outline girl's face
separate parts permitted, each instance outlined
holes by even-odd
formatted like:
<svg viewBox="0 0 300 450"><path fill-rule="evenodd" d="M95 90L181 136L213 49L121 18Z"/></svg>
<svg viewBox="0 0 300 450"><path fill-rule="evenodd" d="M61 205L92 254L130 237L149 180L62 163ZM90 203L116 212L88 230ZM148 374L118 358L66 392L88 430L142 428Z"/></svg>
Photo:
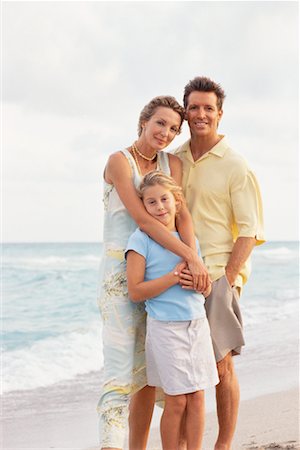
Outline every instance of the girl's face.
<svg viewBox="0 0 300 450"><path fill-rule="evenodd" d="M168 189L162 185L158 184L146 188L143 194L143 202L148 213L159 221L164 225L171 231L175 231L176 200L172 192Z"/></svg>
<svg viewBox="0 0 300 450"><path fill-rule="evenodd" d="M181 124L181 118L179 114L170 108L166 107L158 107L155 112L149 120L143 124L143 132L142 136L146 139L148 145L152 148L157 150L161 150L168 146L179 132Z"/></svg>

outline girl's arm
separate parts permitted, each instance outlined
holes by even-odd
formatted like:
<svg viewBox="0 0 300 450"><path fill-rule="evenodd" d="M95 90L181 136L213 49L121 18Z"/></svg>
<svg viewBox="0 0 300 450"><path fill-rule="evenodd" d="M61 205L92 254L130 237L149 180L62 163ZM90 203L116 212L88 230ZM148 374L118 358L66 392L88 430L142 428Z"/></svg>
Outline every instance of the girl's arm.
<svg viewBox="0 0 300 450"><path fill-rule="evenodd" d="M176 254L186 261L190 269L194 279L196 279L199 290L204 290L207 283L202 281L209 279L207 275L203 276L204 268L195 250L190 247L170 233L165 226L152 217L145 209L141 199L137 195L135 187L132 181L132 176L131 169L125 156L120 151L110 156L105 171L105 180L109 183L114 185L118 193L121 200L128 211L141 230L148 234L151 238L170 251Z"/></svg>
<svg viewBox="0 0 300 450"><path fill-rule="evenodd" d="M148 281L144 281L146 261L144 257L138 253L132 250L129 250L126 257L127 261L127 275L128 291L130 299L134 302L142 302L150 298L158 295L179 282L179 274L181 269L185 267L185 263L184 262L177 265L174 270L156 279Z"/></svg>

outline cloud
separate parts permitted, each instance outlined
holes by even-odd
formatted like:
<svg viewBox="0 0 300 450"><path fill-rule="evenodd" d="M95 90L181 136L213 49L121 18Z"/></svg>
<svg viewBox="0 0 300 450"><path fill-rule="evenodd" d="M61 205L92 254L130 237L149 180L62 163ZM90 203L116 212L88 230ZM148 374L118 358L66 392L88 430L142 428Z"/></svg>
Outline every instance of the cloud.
<svg viewBox="0 0 300 450"><path fill-rule="evenodd" d="M288 222L287 237L297 237L295 209L288 210L286 198L295 200L297 188L298 62L298 15L296 2L73 2L3 2L3 106L4 186L7 240L43 239L57 240L72 239L67 230L80 220L82 203L87 219L72 235L73 240L98 240L98 225L91 230L88 224L102 217L100 200L103 168L109 154L130 145L135 138L139 113L145 104L155 95L170 94L181 100L184 85L197 74L208 75L223 85L227 94L220 131L226 134L236 150L244 154L259 175L266 199L267 222L271 224L271 237L281 236ZM43 211L45 227L33 220L31 231L29 223L35 212ZM15 216L19 210L26 216L27 227L16 226ZM177 146L189 136L187 125L172 147ZM50 221L59 217L61 226L56 228ZM68 204L68 214L64 215L64 204ZM51 213L47 209L46 204L51 205ZM279 214L284 209L285 217Z"/></svg>

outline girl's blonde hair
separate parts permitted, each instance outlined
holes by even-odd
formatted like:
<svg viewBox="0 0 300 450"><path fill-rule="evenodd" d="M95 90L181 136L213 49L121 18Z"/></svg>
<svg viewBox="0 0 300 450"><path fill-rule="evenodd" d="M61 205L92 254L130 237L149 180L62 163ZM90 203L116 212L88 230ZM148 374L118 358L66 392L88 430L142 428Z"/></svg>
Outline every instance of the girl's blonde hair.
<svg viewBox="0 0 300 450"><path fill-rule="evenodd" d="M163 186L172 193L175 199L176 203L176 208L177 214L184 203L184 198L182 190L180 186L176 184L175 180L171 177L162 172L158 171L153 171L146 174L143 178L140 184L138 191L138 195L143 199L146 189L153 186L158 185L156 184Z"/></svg>

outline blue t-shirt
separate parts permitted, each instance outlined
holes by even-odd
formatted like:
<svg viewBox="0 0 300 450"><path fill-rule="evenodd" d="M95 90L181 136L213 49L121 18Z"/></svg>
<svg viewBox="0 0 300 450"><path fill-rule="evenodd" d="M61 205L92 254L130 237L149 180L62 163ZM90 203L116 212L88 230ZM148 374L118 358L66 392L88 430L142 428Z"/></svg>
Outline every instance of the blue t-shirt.
<svg viewBox="0 0 300 450"><path fill-rule="evenodd" d="M145 302L147 312L152 318L162 321L182 321L202 318L206 316L204 306L204 299L203 295L192 290L188 290L182 289L180 285L176 284L157 296L149 299ZM133 250L145 258L146 262L145 277L145 281L156 279L164 275L173 270L178 263L182 261L180 257L166 249L152 239L138 228L130 237L127 246L126 251ZM177 232L172 233L179 239L181 238ZM198 252L200 253L198 241L197 242Z"/></svg>

